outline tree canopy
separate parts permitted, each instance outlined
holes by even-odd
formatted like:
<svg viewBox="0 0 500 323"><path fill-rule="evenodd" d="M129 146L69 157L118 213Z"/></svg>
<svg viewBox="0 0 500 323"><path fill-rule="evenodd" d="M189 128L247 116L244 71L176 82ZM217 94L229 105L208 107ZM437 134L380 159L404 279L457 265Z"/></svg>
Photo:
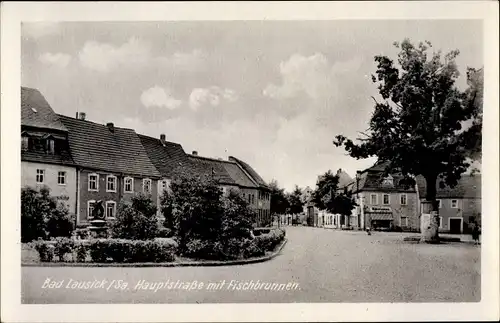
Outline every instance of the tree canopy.
<svg viewBox="0 0 500 323"><path fill-rule="evenodd" d="M356 143L342 135L335 136L334 145L343 146L350 156L358 159L377 156L379 160L388 162L387 172L400 172L407 179L420 175L425 178L427 190L426 199L432 202L432 210L437 212L436 193L436 185L438 181L440 186L455 186L462 175L471 165L471 157L480 158L482 123L482 69L467 68L468 89L461 91L456 84L459 74L455 59L459 54L459 50L454 50L444 55L439 51L430 52L432 44L427 42L416 45L405 39L402 43L393 43L399 50L397 61L385 56L375 56L377 69L371 80L376 84L381 98L373 98L375 105L368 129ZM431 223L433 236L437 238L437 219L432 219Z"/></svg>
<svg viewBox="0 0 500 323"><path fill-rule="evenodd" d="M271 214L285 214L289 206L289 202L285 193L284 188L280 188L278 183L276 180L272 180L269 185L271 198L270 201L270 210Z"/></svg>
<svg viewBox="0 0 500 323"><path fill-rule="evenodd" d="M482 113L482 70L468 69L468 78L469 88L465 91L459 90L455 84L459 74L455 60L459 53L458 49L442 55L441 51L429 52L432 47L430 42L420 43L416 46L406 39L401 43L394 44L400 51L396 62L386 56L375 56L377 66L376 75L372 75L373 82L377 84L381 100L374 98L375 106L367 131L356 143L342 135L335 136L334 145L343 147L353 158L363 158L377 156L379 160L388 161L388 171L398 170L405 176L423 175L428 181L428 197L435 200L435 184L438 178L442 179L439 183L454 186L470 165L468 157L480 155L481 145Z"/></svg>
<svg viewBox="0 0 500 323"><path fill-rule="evenodd" d="M344 189L339 187L339 176L333 174L331 170L319 176L316 184L316 188L312 196L313 203L321 210L327 210L327 211L335 214L350 215L352 210L356 204L354 201Z"/></svg>
<svg viewBox="0 0 500 323"><path fill-rule="evenodd" d="M291 214L298 214L303 212L303 209L304 203L302 199L302 190L296 185L295 184L295 188L289 195L288 193L289 210Z"/></svg>

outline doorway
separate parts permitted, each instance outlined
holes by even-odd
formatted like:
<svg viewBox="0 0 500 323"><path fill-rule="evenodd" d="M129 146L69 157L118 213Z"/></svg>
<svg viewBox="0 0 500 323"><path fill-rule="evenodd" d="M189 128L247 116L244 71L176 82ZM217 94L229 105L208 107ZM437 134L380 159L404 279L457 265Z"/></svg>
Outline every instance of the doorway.
<svg viewBox="0 0 500 323"><path fill-rule="evenodd" d="M453 234L461 234L462 232L462 218L450 218L449 221L449 232Z"/></svg>

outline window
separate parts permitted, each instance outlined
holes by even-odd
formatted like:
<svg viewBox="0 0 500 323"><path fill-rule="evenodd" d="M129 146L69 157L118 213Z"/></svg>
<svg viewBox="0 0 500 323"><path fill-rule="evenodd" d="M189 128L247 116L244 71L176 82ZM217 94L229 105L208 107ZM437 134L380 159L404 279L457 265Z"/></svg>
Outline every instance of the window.
<svg viewBox="0 0 500 323"><path fill-rule="evenodd" d="M87 218L88 218L92 217L93 209L94 211L95 200L89 200L87 203Z"/></svg>
<svg viewBox="0 0 500 323"><path fill-rule="evenodd" d="M407 205L407 195L405 194L401 194L400 197L400 204L403 205Z"/></svg>
<svg viewBox="0 0 500 323"><path fill-rule="evenodd" d="M386 205L390 204L390 195L388 194L383 194L383 204Z"/></svg>
<svg viewBox="0 0 500 323"><path fill-rule="evenodd" d="M370 197L370 201L372 205L377 205L378 203L378 195L376 194L371 194Z"/></svg>
<svg viewBox="0 0 500 323"><path fill-rule="evenodd" d="M44 169L37 169L36 172L36 183L44 183L45 171Z"/></svg>
<svg viewBox="0 0 500 323"><path fill-rule="evenodd" d="M438 202L438 208L442 208L442 200L440 199L435 200Z"/></svg>
<svg viewBox="0 0 500 323"><path fill-rule="evenodd" d="M58 184L61 185L66 185L66 172L64 171L59 171L58 174Z"/></svg>
<svg viewBox="0 0 500 323"><path fill-rule="evenodd" d="M116 202L112 201L107 201L106 204L106 218L114 218L116 213Z"/></svg>
<svg viewBox="0 0 500 323"><path fill-rule="evenodd" d="M21 149L25 151L29 149L29 137L25 136L22 136L21 139Z"/></svg>
<svg viewBox="0 0 500 323"><path fill-rule="evenodd" d="M248 203L251 203L251 194L249 194L248 197Z"/></svg>
<svg viewBox="0 0 500 323"><path fill-rule="evenodd" d="M88 179L88 190L91 191L98 191L98 178L99 178L98 174L94 174L89 174Z"/></svg>
<svg viewBox="0 0 500 323"><path fill-rule="evenodd" d="M50 138L51 139L47 139L47 146L46 150L47 148L47 153L52 154L54 154L55 150L55 143L54 139Z"/></svg>
<svg viewBox="0 0 500 323"><path fill-rule="evenodd" d="M106 192L116 192L116 183L117 179L116 176L112 175L107 175L106 180Z"/></svg>
<svg viewBox="0 0 500 323"><path fill-rule="evenodd" d="M152 183L151 179L143 179L143 193L151 194L151 181Z"/></svg>
<svg viewBox="0 0 500 323"><path fill-rule="evenodd" d="M401 227L407 227L408 225L408 218L406 217L401 217Z"/></svg>
<svg viewBox="0 0 500 323"><path fill-rule="evenodd" d="M132 193L134 189L134 183L133 178L129 177L125 177L124 182L124 192L127 193Z"/></svg>
<svg viewBox="0 0 500 323"><path fill-rule="evenodd" d="M458 208L458 200L454 199L452 200L451 201L451 208Z"/></svg>
<svg viewBox="0 0 500 323"><path fill-rule="evenodd" d="M383 184L385 186L391 186L395 185L393 183L393 177L390 175L383 179L382 185Z"/></svg>

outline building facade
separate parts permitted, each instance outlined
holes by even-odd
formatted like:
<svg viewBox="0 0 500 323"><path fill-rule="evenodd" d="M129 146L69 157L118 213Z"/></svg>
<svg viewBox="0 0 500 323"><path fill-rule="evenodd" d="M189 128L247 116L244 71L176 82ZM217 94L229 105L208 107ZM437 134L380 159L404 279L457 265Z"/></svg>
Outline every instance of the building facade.
<svg viewBox="0 0 500 323"><path fill-rule="evenodd" d="M417 212L419 202L417 196L417 192L415 186L407 186L403 181L403 176L397 173L384 175L386 163L377 163L372 167L358 173L355 180L349 184L349 188L356 202L357 206L349 218L349 222L351 226L362 229L387 230L400 228L404 231L419 231L419 218Z"/></svg>
<svg viewBox="0 0 500 323"><path fill-rule="evenodd" d="M472 223L476 222L481 225L481 174L474 175L463 175L456 186L452 188L448 187L441 188L437 183L436 190L436 198L439 203L439 231L442 232L458 234L462 233L466 233L470 231ZM418 176L417 181L420 203L426 201L426 183L424 177ZM422 214L422 217L427 217L430 215Z"/></svg>
<svg viewBox="0 0 500 323"><path fill-rule="evenodd" d="M76 188L76 166L69 151L68 142L68 130L61 122L42 94L36 89L21 87L21 186L37 189L44 187L50 189L50 194L67 207L70 214L76 214L77 193Z"/></svg>
<svg viewBox="0 0 500 323"><path fill-rule="evenodd" d="M270 194L269 189L260 176L246 163L234 157L229 157L228 160L209 158L199 156L197 152L193 150L193 154L188 155L192 171L200 175L211 176L218 181L223 190L224 194L228 194L230 190L237 190L255 212L256 216L255 226L266 226L272 223L270 208Z"/></svg>
<svg viewBox="0 0 500 323"><path fill-rule="evenodd" d="M162 177L150 160L138 136L134 130L116 127L111 123L103 125L85 120L85 117L80 114L75 118L59 115L60 120L68 130L69 147L74 161L77 166L76 182L77 194L77 226L88 226L95 205L98 201L102 201L104 206L106 219L113 220L116 215L120 202L129 200L134 194L141 193L148 195L156 202L158 194L158 182Z"/></svg>

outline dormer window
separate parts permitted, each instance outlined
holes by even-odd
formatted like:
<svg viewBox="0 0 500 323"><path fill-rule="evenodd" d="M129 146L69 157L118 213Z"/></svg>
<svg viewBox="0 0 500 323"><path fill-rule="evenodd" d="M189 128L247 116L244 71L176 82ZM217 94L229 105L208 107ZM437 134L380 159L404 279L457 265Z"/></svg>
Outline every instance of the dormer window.
<svg viewBox="0 0 500 323"><path fill-rule="evenodd" d="M393 179L394 178L390 175L389 175L383 179L382 184L382 185L387 186L394 186Z"/></svg>

